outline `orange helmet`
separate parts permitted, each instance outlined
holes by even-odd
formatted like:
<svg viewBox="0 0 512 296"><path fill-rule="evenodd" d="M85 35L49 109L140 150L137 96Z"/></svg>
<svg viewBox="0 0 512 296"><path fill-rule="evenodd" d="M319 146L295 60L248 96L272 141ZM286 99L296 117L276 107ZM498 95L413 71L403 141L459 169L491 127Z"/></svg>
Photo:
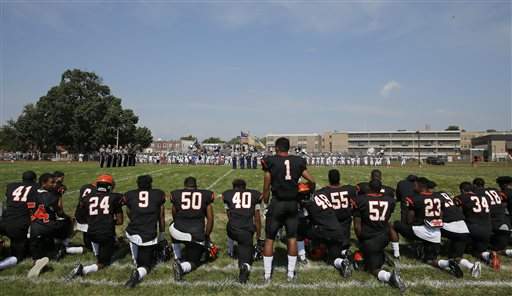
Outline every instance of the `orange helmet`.
<svg viewBox="0 0 512 296"><path fill-rule="evenodd" d="M311 191L311 188L309 183L299 183L298 186L298 192L301 193L307 193Z"/></svg>
<svg viewBox="0 0 512 296"><path fill-rule="evenodd" d="M96 180L96 183L104 183L112 185L114 184L114 181L112 176L107 174L103 174L103 175L98 176Z"/></svg>

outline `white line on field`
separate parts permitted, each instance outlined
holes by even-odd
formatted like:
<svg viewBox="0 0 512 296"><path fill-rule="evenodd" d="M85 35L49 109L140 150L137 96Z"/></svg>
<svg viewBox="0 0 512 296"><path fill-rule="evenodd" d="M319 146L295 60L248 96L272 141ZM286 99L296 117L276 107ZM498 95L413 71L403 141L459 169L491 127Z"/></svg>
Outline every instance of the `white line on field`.
<svg viewBox="0 0 512 296"><path fill-rule="evenodd" d="M228 171L223 175L216 180L209 186L208 185L207 190L209 190L215 186L217 184L223 179L234 171L233 169L232 169Z"/></svg>
<svg viewBox="0 0 512 296"><path fill-rule="evenodd" d="M320 282L313 284L287 284L283 283L261 284L251 284L243 285L233 280L211 281L177 282L170 280L146 280L141 283L141 286L157 286L169 284L188 287L209 287L213 288L222 287L228 287L250 289L263 289L271 287L275 287L287 289L323 289L352 288L354 287L363 288L373 288L386 286L386 285L375 280L361 281L357 281L353 280L341 282ZM426 286L434 288L453 288L476 287L512 287L512 282L508 281L489 281L465 280L447 281L424 279L423 280L406 282L407 287L422 286ZM69 283L76 283L101 286L123 286L124 282L109 280L96 280L83 278ZM21 281L25 282L28 280L26 277L13 275L14 276L0 276L0 281L9 282ZM32 280L35 283L53 283L68 284L62 279L50 279L45 277Z"/></svg>

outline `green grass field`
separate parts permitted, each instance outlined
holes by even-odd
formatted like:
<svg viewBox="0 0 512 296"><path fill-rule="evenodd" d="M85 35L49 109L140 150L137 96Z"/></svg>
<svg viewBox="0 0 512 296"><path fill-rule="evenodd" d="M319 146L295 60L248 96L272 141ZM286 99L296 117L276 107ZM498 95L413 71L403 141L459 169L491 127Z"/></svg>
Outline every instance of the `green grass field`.
<svg viewBox="0 0 512 296"><path fill-rule="evenodd" d="M249 285L241 286L236 281L238 272L235 261L225 255L226 236L225 227L227 219L221 201L217 200L215 204L215 225L212 239L221 249L219 259L186 276L184 283L176 283L172 280L170 264L157 266L135 290L126 290L122 286L128 278L133 267L129 255L104 270L71 283L64 283L63 278L78 261L87 264L94 262L92 254L69 256L58 262L50 262L51 270L42 274L39 279L32 281L25 278L32 263L27 259L14 268L0 272L0 295L53 295L57 294L78 295L109 295L122 293L123 295L206 294L239 295L294 295L302 293L324 295L349 293L353 295L390 295L399 293L364 272L354 272L352 279L342 279L334 269L319 262L310 262L308 266L300 268L298 283L288 284L285 279L285 256L284 245L278 245L277 255L283 257L274 259L278 264L273 283L268 286L263 285L262 274L262 262L256 262ZM19 162L15 163L0 163L0 187L4 190L6 184L18 180L24 170L32 169L39 174L59 170L65 171L68 190L64 198L66 212L72 214L77 201L79 186L92 181L100 172L110 172L117 182L117 191L122 192L135 188L136 176L143 174L152 174L155 186L167 192L180 187L186 175L196 177L201 187L210 189L218 194L227 189L234 178L244 178L250 187L262 190L262 170L241 170L233 171L228 167L139 165L134 168L99 169L95 163L80 164L76 163ZM474 279L467 275L463 280L459 280L446 273L424 265L412 259L402 258L402 275L408 286L407 295L512 295L512 260L505 258L500 273L484 267L481 279ZM474 168L467 165L454 165L443 167L429 167L383 168L384 183L393 187L401 179L410 173L423 175L436 181L440 189L455 193L460 182L479 176L484 178L491 185L498 175L512 174L512 166L485 166ZM343 183L353 184L367 179L371 168L340 167ZM309 168L321 186L326 184L328 168ZM124 234L124 228L118 227L118 235ZM82 235L77 235L74 240L79 243ZM399 208L393 215L399 217ZM170 202L166 207L170 211Z"/></svg>

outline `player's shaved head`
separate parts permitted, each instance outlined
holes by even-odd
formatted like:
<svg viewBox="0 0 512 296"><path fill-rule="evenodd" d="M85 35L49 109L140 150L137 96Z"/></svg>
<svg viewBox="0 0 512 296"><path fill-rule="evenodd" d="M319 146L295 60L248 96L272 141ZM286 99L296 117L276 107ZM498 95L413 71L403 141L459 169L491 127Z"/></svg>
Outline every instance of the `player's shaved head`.
<svg viewBox="0 0 512 296"><path fill-rule="evenodd" d="M277 152L288 152L290 148L290 140L284 137L279 137L275 142L275 148Z"/></svg>
<svg viewBox="0 0 512 296"><path fill-rule="evenodd" d="M197 188L197 182L196 178L195 178L191 176L185 178L184 182L184 186L187 188Z"/></svg>
<svg viewBox="0 0 512 296"><path fill-rule="evenodd" d="M382 180L382 172L380 170L376 169L375 169L371 171L370 178L372 180Z"/></svg>
<svg viewBox="0 0 512 296"><path fill-rule="evenodd" d="M39 178L39 185L44 188L47 189L53 184L54 186L54 175L50 173L43 173Z"/></svg>
<svg viewBox="0 0 512 296"><path fill-rule="evenodd" d="M37 176L35 172L33 171L27 171L22 174L22 181L27 182L35 182L37 178Z"/></svg>
<svg viewBox="0 0 512 296"><path fill-rule="evenodd" d="M371 193L379 193L381 191L382 187L382 183L381 181L377 179L373 179L368 183L369 185L369 189Z"/></svg>
<svg viewBox="0 0 512 296"><path fill-rule="evenodd" d="M332 185L339 185L340 183L340 174L339 170L335 169L331 169L328 173L329 184Z"/></svg>
<svg viewBox="0 0 512 296"><path fill-rule="evenodd" d="M234 179L232 183L233 189L238 190L245 190L246 188L246 184L245 180L241 179Z"/></svg>
<svg viewBox="0 0 512 296"><path fill-rule="evenodd" d="M415 189L417 192L421 192L425 191L430 187L428 187L431 182L431 181L424 177L418 177L415 182Z"/></svg>
<svg viewBox="0 0 512 296"><path fill-rule="evenodd" d="M460 182L459 188L462 193L471 192L473 191L473 185L469 182L462 182L461 184Z"/></svg>
<svg viewBox="0 0 512 296"><path fill-rule="evenodd" d="M478 188L484 188L485 186L485 182L483 178L478 178L480 177L473 179L473 185Z"/></svg>
<svg viewBox="0 0 512 296"><path fill-rule="evenodd" d="M151 176L149 175L142 175L137 178L137 185L139 189L151 189L153 180Z"/></svg>

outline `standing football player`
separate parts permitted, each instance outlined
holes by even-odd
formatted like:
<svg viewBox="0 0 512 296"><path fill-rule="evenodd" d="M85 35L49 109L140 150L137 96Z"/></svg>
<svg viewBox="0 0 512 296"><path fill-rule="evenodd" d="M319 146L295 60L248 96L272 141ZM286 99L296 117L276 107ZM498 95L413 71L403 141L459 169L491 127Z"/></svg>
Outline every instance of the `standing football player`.
<svg viewBox="0 0 512 296"><path fill-rule="evenodd" d="M138 189L126 192L124 199L124 203L129 210L128 215L130 221L126 229L126 236L130 242L130 249L136 268L132 273L131 277L126 284L127 287L133 288L143 279L150 270L154 264L154 256L157 245L159 241L164 239L165 217L165 194L161 189L152 189L152 177L148 175L144 175L137 178Z"/></svg>
<svg viewBox="0 0 512 296"><path fill-rule="evenodd" d="M357 188L358 192L359 195L363 195L369 192L369 182L362 182L357 184ZM370 176L370 181L374 180L378 180L382 182L382 173L379 169L375 169L371 171ZM381 193L383 193L387 196L395 197L395 190L389 186L383 185L382 184Z"/></svg>
<svg viewBox="0 0 512 296"><path fill-rule="evenodd" d="M289 155L290 143L287 138L281 137L276 140L275 145L276 155L267 157L262 160L262 167L264 171L263 200L268 205L270 194L272 191L272 199L267 207L265 233L266 231L266 237L263 255L264 265L264 278L267 283L271 281L272 272L273 250L274 241L280 228L285 226L287 235L288 263L287 277L288 281L292 281L296 279L297 245L298 209L298 181L302 177L311 183L311 188L314 188L314 179L308 172L305 159L298 156Z"/></svg>
<svg viewBox="0 0 512 296"><path fill-rule="evenodd" d="M389 220L395 208L395 201L393 197L381 193L382 185L380 180L374 179L369 182L368 193L358 196L353 206L354 226L355 233L359 241L361 250L363 254L365 267L372 274L376 276L378 280L389 284L393 287L400 289L401 292L405 291L406 287L400 276L400 271L396 268L390 272L382 268L385 262L385 249L389 242L390 232L394 232L394 228L390 225Z"/></svg>
<svg viewBox="0 0 512 296"><path fill-rule="evenodd" d="M406 201L406 197L414 195L414 191L415 183L417 176L413 175L409 175L406 179L402 180L397 183L396 192L396 196L397 202L400 202L401 216L401 223L407 223L407 217L408 209Z"/></svg>
<svg viewBox="0 0 512 296"><path fill-rule="evenodd" d="M501 176L496 179L496 183L499 185L500 189L499 193L502 199L502 200L506 205L507 210L508 214L509 221L512 225L512 177L508 176Z"/></svg>
<svg viewBox="0 0 512 296"><path fill-rule="evenodd" d="M97 259L97 263L85 266L78 264L72 271L68 278L70 280L76 277L85 275L96 272L110 265L111 263L115 247L115 239L116 235L115 226L123 224L122 200L122 195L118 193L113 192L115 184L112 175L100 175L96 180L96 189L83 200L81 207L88 209L88 236L91 241L93 251Z"/></svg>
<svg viewBox="0 0 512 296"><path fill-rule="evenodd" d="M35 196L38 186L36 182L36 174L32 171L27 171L22 174L22 181L8 184L6 190L6 207L0 222L0 234L8 237L10 241L10 256L0 261L0 270L12 267L25 258L27 246L27 236L31 218L31 212L35 206Z"/></svg>
<svg viewBox="0 0 512 296"><path fill-rule="evenodd" d="M171 193L171 197L173 222L170 226L169 230L173 241L173 247L175 258L173 265L175 281L181 281L186 273L189 273L200 265L200 260L210 240L210 235L213 229L214 217L212 204L215 198L213 191L198 189L195 177L187 177L184 182L184 189L176 190ZM183 257L180 244L184 244Z"/></svg>
<svg viewBox="0 0 512 296"><path fill-rule="evenodd" d="M253 258L254 248L254 242L253 237L255 232L259 239L261 231L261 219L260 215L261 193L255 190L247 189L245 180L240 179L235 179L232 184L233 189L225 191L222 195L222 199L224 203L228 218L227 229L228 238L238 243L238 263L240 271L239 274L239 282L243 284L247 282L249 278Z"/></svg>

